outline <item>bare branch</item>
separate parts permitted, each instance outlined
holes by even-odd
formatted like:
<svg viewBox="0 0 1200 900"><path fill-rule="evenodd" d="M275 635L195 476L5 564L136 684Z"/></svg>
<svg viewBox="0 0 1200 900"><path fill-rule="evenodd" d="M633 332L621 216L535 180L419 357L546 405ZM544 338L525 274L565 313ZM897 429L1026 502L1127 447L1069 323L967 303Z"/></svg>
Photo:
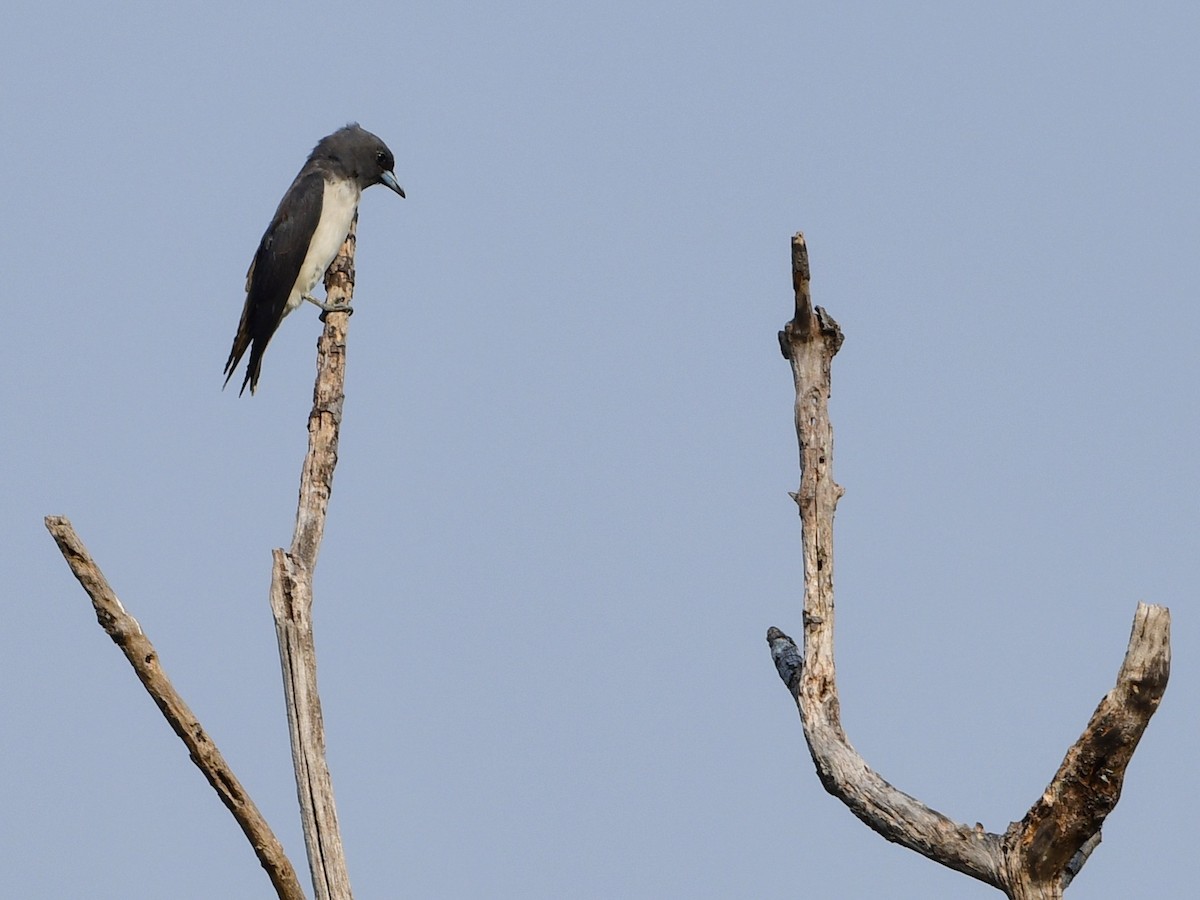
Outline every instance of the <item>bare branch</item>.
<svg viewBox="0 0 1200 900"><path fill-rule="evenodd" d="M1061 880L1064 888L1081 868L1100 839L1101 826L1120 798L1125 770L1148 723L1164 695L1170 671L1170 614L1167 608L1138 603L1129 643L1114 689L1103 698L1077 742L1068 750L1063 762L1045 792L1020 822L1011 824L1004 838L1009 872L1031 886ZM1035 892L1024 896L1045 896Z"/></svg>
<svg viewBox="0 0 1200 900"><path fill-rule="evenodd" d="M317 900L350 900L352 894L327 762L323 720L317 686L316 659L312 625L312 579L323 534L328 503L331 493L343 407L348 311L333 311L323 316L326 325L318 342L318 361L313 406L308 419L309 446L302 468L296 523L291 549L274 549L270 601L276 625L298 795L309 863ZM329 303L348 306L353 292L356 232L353 224L347 239L325 278Z"/></svg>
<svg viewBox="0 0 1200 900"><path fill-rule="evenodd" d="M796 316L780 334L781 347L792 365L796 388L795 420L800 449L801 485L794 497L801 515L804 574L804 648L802 665L794 665L802 656L791 639L774 627L767 634L781 675L797 702L807 741L823 786L847 805L855 815L890 841L898 842L990 884L998 885L999 837L954 822L893 787L871 770L850 744L842 729L833 650L834 620L832 527L836 504L844 491L832 480L833 435L828 413L831 361L844 340L839 326L823 309L813 307L809 293L809 262L803 234L797 234L792 241L793 278L796 297Z"/></svg>
<svg viewBox="0 0 1200 900"><path fill-rule="evenodd" d="M804 579L803 652L779 628L769 628L767 638L777 670L797 704L810 753L823 786L880 835L1023 900L1049 900L1060 895L1099 843L1100 824L1117 801L1125 768L1164 691L1169 671L1169 614L1165 608L1139 605L1130 645L1116 688L1103 701L1038 804L1003 836L957 823L892 786L872 770L852 746L842 728L834 662L833 519L843 489L833 481L833 434L828 412L832 360L844 340L837 323L810 299L808 253L802 233L791 241L795 316L778 335L782 352L792 365L796 391L795 417L800 454L801 484L794 496L801 516Z"/></svg>
<svg viewBox="0 0 1200 900"><path fill-rule="evenodd" d="M306 900L298 878L279 841L208 735L165 674L156 651L136 620L127 613L101 571L93 560L66 517L46 516L45 523L70 568L91 599L99 623L126 656L137 676L174 731L186 745L193 761L230 811L247 837L281 900Z"/></svg>

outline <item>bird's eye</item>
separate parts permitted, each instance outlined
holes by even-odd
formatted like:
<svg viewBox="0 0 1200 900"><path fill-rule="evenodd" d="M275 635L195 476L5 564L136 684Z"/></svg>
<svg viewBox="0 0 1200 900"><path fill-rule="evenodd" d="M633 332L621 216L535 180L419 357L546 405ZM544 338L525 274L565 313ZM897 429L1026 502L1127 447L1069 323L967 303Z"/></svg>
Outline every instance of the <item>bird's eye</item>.
<svg viewBox="0 0 1200 900"><path fill-rule="evenodd" d="M383 165L386 161L386 153L383 150L377 151L376 156L377 162Z"/></svg>

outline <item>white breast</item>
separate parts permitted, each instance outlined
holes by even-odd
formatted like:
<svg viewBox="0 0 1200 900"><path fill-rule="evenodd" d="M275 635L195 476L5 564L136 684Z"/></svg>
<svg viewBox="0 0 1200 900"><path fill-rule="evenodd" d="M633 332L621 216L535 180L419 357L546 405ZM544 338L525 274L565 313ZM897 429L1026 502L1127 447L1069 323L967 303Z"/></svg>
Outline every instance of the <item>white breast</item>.
<svg viewBox="0 0 1200 900"><path fill-rule="evenodd" d="M356 183L350 180L328 181L324 183L323 203L320 218L294 286L288 299L285 315L301 305L303 295L311 292L324 275L348 234L361 193Z"/></svg>

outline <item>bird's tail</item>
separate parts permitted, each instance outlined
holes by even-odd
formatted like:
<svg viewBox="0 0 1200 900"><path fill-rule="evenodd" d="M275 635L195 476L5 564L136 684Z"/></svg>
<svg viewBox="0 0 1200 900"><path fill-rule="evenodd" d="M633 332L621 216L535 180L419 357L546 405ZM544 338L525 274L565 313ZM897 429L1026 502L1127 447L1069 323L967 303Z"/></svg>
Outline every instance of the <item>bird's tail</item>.
<svg viewBox="0 0 1200 900"><path fill-rule="evenodd" d="M250 348L250 357L245 377L238 395L243 394L248 384L252 395L254 394L260 372L262 356L266 346L259 346L260 342L252 341L249 331L246 312L244 310L224 371L226 377L223 387L227 386L247 349Z"/></svg>
<svg viewBox="0 0 1200 900"><path fill-rule="evenodd" d="M251 347L246 373L239 393L239 397L244 393L248 384L252 397L255 393L260 374L263 355L266 348L266 342L254 341Z"/></svg>

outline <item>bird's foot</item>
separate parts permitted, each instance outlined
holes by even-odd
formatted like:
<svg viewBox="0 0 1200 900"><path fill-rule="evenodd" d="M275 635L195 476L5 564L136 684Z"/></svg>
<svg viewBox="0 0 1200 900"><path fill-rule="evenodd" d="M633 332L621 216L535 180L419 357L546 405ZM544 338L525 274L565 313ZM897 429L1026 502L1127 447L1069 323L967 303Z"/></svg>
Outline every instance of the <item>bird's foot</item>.
<svg viewBox="0 0 1200 900"><path fill-rule="evenodd" d="M333 303L321 301L309 294L304 294L302 299L312 303L322 310L320 320L324 322L328 314L334 312L344 312L348 315L352 315L354 309L347 303Z"/></svg>

